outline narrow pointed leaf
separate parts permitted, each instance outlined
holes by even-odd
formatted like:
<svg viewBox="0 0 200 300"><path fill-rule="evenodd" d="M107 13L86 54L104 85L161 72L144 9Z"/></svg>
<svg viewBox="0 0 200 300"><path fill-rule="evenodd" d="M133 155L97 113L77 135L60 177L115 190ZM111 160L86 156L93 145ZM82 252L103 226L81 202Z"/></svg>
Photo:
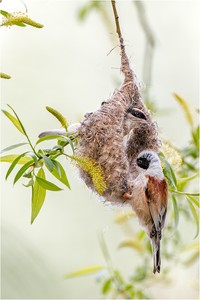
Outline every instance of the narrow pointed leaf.
<svg viewBox="0 0 200 300"><path fill-rule="evenodd" d="M200 175L199 173L197 173L192 176L181 178L177 181L177 186L180 191L184 185L190 181L191 181L196 178Z"/></svg>
<svg viewBox="0 0 200 300"><path fill-rule="evenodd" d="M5 180L6 178L6 181L8 177L14 168L19 162L27 153L28 152L26 152L22 154L17 156L13 161L10 166L6 174Z"/></svg>
<svg viewBox="0 0 200 300"><path fill-rule="evenodd" d="M38 158L34 152L29 152L28 151L27 156L30 156L34 161L35 166L37 166L38 162Z"/></svg>
<svg viewBox="0 0 200 300"><path fill-rule="evenodd" d="M199 208L200 207L199 202L194 196L188 195L187 196L187 200L189 198L193 203L194 204Z"/></svg>
<svg viewBox="0 0 200 300"><path fill-rule="evenodd" d="M60 138L60 135L49 135L47 136L46 136L39 138L37 142L36 141L36 145L42 142L47 140L58 139Z"/></svg>
<svg viewBox="0 0 200 300"><path fill-rule="evenodd" d="M185 99L184 99L177 94L175 92L174 95L176 99L180 105L183 110L185 114L185 116L188 122L192 127L194 123L194 122L190 107L189 106Z"/></svg>
<svg viewBox="0 0 200 300"><path fill-rule="evenodd" d="M13 124L22 134L25 134L23 129L19 121L7 111L6 110L2 110L2 111Z"/></svg>
<svg viewBox="0 0 200 300"><path fill-rule="evenodd" d="M7 17L11 14L7 12L8 11L0 10L0 14L6 17Z"/></svg>
<svg viewBox="0 0 200 300"><path fill-rule="evenodd" d="M75 151L73 141L68 137L63 136L67 143L69 143L74 154Z"/></svg>
<svg viewBox="0 0 200 300"><path fill-rule="evenodd" d="M107 294L110 290L112 286L113 279L111 278L108 279L108 281L107 279L103 285L102 289L102 293L103 295Z"/></svg>
<svg viewBox="0 0 200 300"><path fill-rule="evenodd" d="M162 161L164 161L165 166L164 167L163 172L168 181L169 185L170 186L176 188L177 184L176 176L175 175L173 170L171 166L167 160L165 158L161 157Z"/></svg>
<svg viewBox="0 0 200 300"><path fill-rule="evenodd" d="M87 275L99 272L101 270L106 269L106 267L102 265L98 265L96 266L86 267L86 268L75 271L71 273L65 275L64 278L66 279L75 277L85 275Z"/></svg>
<svg viewBox="0 0 200 300"><path fill-rule="evenodd" d="M18 154L10 154L12 155L8 155L2 156L0 158L0 162L6 162L11 163L20 155ZM22 156L17 163L18 164L24 164L32 159L28 157L24 157Z"/></svg>
<svg viewBox="0 0 200 300"><path fill-rule="evenodd" d="M53 171L54 167L54 165L50 158L45 155L41 155L44 160L44 162L46 166L49 170L51 173Z"/></svg>
<svg viewBox="0 0 200 300"><path fill-rule="evenodd" d="M198 236L199 232L199 217L197 212L191 201L188 199L188 201L191 211L192 214L196 223L196 233L194 239Z"/></svg>
<svg viewBox="0 0 200 300"><path fill-rule="evenodd" d="M36 176L36 180L40 186L47 190L55 191L59 191L62 190L62 189L58 187L58 186L52 183L51 182L44 179L40 177Z"/></svg>
<svg viewBox="0 0 200 300"><path fill-rule="evenodd" d="M22 133L26 135L27 136L26 130L25 129L22 123L14 109L8 104L6 105L12 110L14 114L17 119L18 123L19 123L22 130Z"/></svg>
<svg viewBox="0 0 200 300"><path fill-rule="evenodd" d="M179 221L179 211L176 198L173 194L172 196L172 200L174 211L174 225L175 229L177 228Z"/></svg>
<svg viewBox="0 0 200 300"><path fill-rule="evenodd" d="M35 181L34 185L32 188L32 206L31 221L31 225L35 219L40 211L43 205L45 199L46 193L46 189L45 189L39 185L37 181ZM45 174L42 168L40 168L37 174L37 176L45 180Z"/></svg>
<svg viewBox="0 0 200 300"><path fill-rule="evenodd" d="M54 168L52 172L51 171L52 175L53 175L61 182L64 184L70 189L70 185L68 180L64 169L61 164L57 161L54 160L53 162L54 166Z"/></svg>
<svg viewBox="0 0 200 300"><path fill-rule="evenodd" d="M14 179L14 184L20 179L25 172L30 166L30 165L34 163L34 161L32 160L28 162L23 166L22 166L16 175Z"/></svg>
<svg viewBox="0 0 200 300"><path fill-rule="evenodd" d="M1 153L8 151L9 151L18 147L20 147L24 145L28 145L27 144L26 142L22 143L15 144L5 148L2 150L0 152Z"/></svg>

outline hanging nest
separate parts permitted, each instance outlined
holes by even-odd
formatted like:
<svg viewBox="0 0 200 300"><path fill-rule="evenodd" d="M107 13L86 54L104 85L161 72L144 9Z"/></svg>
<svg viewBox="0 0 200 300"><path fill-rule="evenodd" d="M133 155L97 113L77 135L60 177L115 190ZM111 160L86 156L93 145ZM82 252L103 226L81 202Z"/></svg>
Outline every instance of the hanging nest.
<svg viewBox="0 0 200 300"><path fill-rule="evenodd" d="M103 182L104 188L99 192L94 183L94 178L78 164L80 170L80 174L86 185L94 191L103 196L107 200L114 202L124 202L131 191L131 186L130 181L134 179L138 175L135 166L136 158L140 152L147 149L158 153L161 144L158 135L157 125L153 120L142 99L139 88L136 76L134 72L131 68L125 50L123 39L118 32L119 36L121 53L121 71L124 75L124 80L120 88L114 92L111 98L101 103L101 107L94 112L86 114L84 119L78 131L80 139L76 154L79 157L83 157L93 161L101 170L104 178Z"/></svg>

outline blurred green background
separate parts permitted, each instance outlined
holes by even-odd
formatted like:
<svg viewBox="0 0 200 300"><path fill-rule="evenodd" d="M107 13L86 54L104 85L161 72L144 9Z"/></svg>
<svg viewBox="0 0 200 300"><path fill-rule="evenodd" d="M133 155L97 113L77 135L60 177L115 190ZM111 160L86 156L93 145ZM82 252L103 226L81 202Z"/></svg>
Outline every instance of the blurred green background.
<svg viewBox="0 0 200 300"><path fill-rule="evenodd" d="M43 24L45 28L39 29L32 27L23 28L17 27L1 28L1 65L2 71L11 75L12 80L2 80L1 85L2 108L8 103L17 110L32 140L43 130L59 127L57 121L52 118L45 109L46 105L56 108L72 123L81 120L84 114L98 108L101 102L109 97L118 86L119 76L120 60L118 47L106 56L117 43L114 27L108 29L99 12L95 9L82 23L78 18L78 13L86 1L32 1L24 1L28 8L28 15L33 19ZM47 199L35 223L30 226L30 191L19 184L14 189L11 181L5 182L4 175L8 167L5 163L2 167L2 211L2 299L92 299L102 297L99 287L92 276L63 280L64 274L89 265L105 264L96 233L103 231L113 261L116 267L120 269L125 278L131 273L133 265L139 258L139 254L130 249L120 250L116 247L125 236L120 227L113 222L116 209L106 207L100 203L99 198L90 192L78 178L77 171L69 164L63 160L67 167L72 191L65 190L58 193L47 193ZM161 110L167 109L167 114L156 116L160 131L178 146L182 146L188 142L190 132L184 117L171 93L176 92L185 97L193 108L198 106L198 59L199 55L198 40L199 1L145 1L146 13L156 38L152 77L151 96ZM144 80L143 68L145 48L145 37L139 22L136 8L131 1L117 1L118 11L127 51L139 79ZM157 287L149 286L145 293L153 293L154 299L198 299L198 266L195 264L190 267L172 266L170 273L171 282L166 286L158 279ZM6 119L2 119L2 148L21 141L21 136ZM4 0L0 3L1 9L9 11L26 11L22 1L15 0ZM185 244L193 242L194 229L191 224L180 222L179 227L184 235ZM110 1L104 1L105 6L110 8L110 20L113 25ZM132 226L139 226L135 219ZM163 260L163 269L167 267ZM179 256L178 251L175 256Z"/></svg>

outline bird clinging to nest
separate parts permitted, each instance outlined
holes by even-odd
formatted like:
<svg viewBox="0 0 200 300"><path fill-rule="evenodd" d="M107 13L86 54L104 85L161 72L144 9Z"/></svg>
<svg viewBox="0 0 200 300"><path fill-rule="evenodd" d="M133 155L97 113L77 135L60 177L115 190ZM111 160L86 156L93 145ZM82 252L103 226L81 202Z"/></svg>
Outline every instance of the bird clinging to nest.
<svg viewBox="0 0 200 300"><path fill-rule="evenodd" d="M167 209L167 185L162 170L160 160L157 154L161 145L158 135L157 125L152 119L150 114L142 100L135 74L131 68L125 50L124 44L119 25L118 17L115 5L115 1L111 1L114 13L117 32L119 37L121 54L121 70L124 75L124 80L120 88L114 92L110 99L102 102L101 107L94 112L86 114L84 119L81 123L68 128L70 135L74 130L79 137L79 143L76 150L76 156L80 158L86 158L93 162L102 172L105 184L101 190L101 194L105 200L114 203L129 203L136 213L141 224L146 230L152 242L153 255L154 261L154 272L160 272L160 246L161 232L164 225ZM78 163L81 177L87 186L98 193L99 192L90 173ZM63 130L55 130L42 133L39 137L50 134L63 134Z"/></svg>

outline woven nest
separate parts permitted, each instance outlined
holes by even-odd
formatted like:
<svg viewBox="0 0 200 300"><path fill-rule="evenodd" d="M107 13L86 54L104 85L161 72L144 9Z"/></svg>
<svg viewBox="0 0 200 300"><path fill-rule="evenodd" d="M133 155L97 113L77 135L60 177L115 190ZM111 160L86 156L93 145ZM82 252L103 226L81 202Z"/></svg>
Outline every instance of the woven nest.
<svg viewBox="0 0 200 300"><path fill-rule="evenodd" d="M130 182L138 175L135 162L139 153L144 150L150 150L158 152L161 144L158 135L157 125L153 120L142 99L134 72L131 69L123 45L121 49L122 65L121 70L125 76L124 82L119 90L115 90L111 98L103 102L98 110L92 113L86 115L79 129L78 133L80 137L80 141L77 150L77 155L90 158L95 164L101 168L106 184L106 186L102 194L105 199L112 202L125 202L124 194L130 192L131 186ZM80 174L86 185L94 191L98 192L91 177L87 172L80 168Z"/></svg>

